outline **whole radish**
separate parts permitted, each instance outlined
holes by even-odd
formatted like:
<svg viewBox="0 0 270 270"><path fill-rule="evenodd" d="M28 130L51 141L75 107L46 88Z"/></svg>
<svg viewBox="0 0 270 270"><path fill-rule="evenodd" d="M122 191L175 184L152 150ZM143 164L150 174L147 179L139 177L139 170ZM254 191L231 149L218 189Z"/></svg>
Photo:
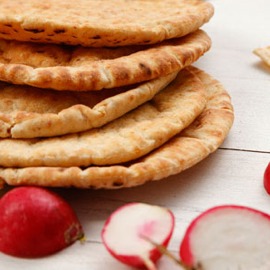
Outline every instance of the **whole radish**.
<svg viewBox="0 0 270 270"><path fill-rule="evenodd" d="M270 163L269 161L268 165L265 170L264 175L264 187L268 194L270 194Z"/></svg>
<svg viewBox="0 0 270 270"><path fill-rule="evenodd" d="M30 187L20 187L14 188L6 193L0 200L0 251L9 255L20 257L32 258L45 256L56 252L63 249L79 239L83 237L83 232L82 227L75 213L68 203L55 193L44 188Z"/></svg>
<svg viewBox="0 0 270 270"><path fill-rule="evenodd" d="M117 259L123 263L136 267L145 267L150 270L156 270L155 264L162 254L160 252L150 241L154 241L160 245L166 247L168 244L173 232L174 224L174 217L171 211L165 208L142 203L129 203L117 209L106 221L102 231L102 239L108 251Z"/></svg>

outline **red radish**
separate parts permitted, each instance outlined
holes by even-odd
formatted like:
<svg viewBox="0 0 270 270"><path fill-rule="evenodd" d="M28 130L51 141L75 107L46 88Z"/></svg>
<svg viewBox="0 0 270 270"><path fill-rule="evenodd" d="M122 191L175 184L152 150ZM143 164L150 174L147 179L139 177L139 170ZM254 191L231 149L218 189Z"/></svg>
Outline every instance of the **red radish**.
<svg viewBox="0 0 270 270"><path fill-rule="evenodd" d="M264 185L265 189L269 195L270 193L270 161L264 173Z"/></svg>
<svg viewBox="0 0 270 270"><path fill-rule="evenodd" d="M3 196L0 201L0 251L9 255L20 257L34 258L48 255L58 251L68 246L83 236L82 228L75 213L68 203L56 194L44 188L34 187L19 187L14 188Z"/></svg>
<svg viewBox="0 0 270 270"><path fill-rule="evenodd" d="M219 270L234 270L243 269L247 270L262 269L266 270L270 269L270 215L251 208L241 206L229 205L225 205L212 208L201 214L191 223L186 232L180 247L180 256L182 260L190 269Z"/></svg>
<svg viewBox="0 0 270 270"><path fill-rule="evenodd" d="M155 264L157 260L161 257L161 253L146 239L150 239L157 243L166 247L168 244L172 235L174 227L174 217L171 211L165 208L142 203L129 203L119 208L114 212L111 215L106 221L102 231L102 239L106 248L114 257L123 263L136 267L145 267L150 270L156 269Z"/></svg>

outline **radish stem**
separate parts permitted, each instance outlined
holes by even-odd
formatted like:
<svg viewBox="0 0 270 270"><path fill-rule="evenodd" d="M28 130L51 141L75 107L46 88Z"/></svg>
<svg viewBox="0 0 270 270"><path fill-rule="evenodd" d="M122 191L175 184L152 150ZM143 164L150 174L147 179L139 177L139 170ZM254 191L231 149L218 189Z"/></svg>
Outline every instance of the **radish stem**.
<svg viewBox="0 0 270 270"><path fill-rule="evenodd" d="M156 266L155 265L148 257L144 257L142 256L141 258L143 261L145 265L148 270L157 270Z"/></svg>
<svg viewBox="0 0 270 270"><path fill-rule="evenodd" d="M141 236L142 238L150 243L161 253L174 261L175 263L179 265L186 270L194 270L194 268L191 268L183 263L183 262L179 260L171 253L167 250L167 248L162 245L159 244L149 238L145 236Z"/></svg>

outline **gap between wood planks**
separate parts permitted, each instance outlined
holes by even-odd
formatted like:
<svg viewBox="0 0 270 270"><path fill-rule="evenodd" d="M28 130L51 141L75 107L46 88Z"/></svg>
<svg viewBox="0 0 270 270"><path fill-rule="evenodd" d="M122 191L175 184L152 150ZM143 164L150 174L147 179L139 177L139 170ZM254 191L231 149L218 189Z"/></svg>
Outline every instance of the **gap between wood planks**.
<svg viewBox="0 0 270 270"><path fill-rule="evenodd" d="M228 150L237 151L250 152L259 153L266 154L270 154L270 151L253 150L244 149L236 148L221 148L223 147L217 149L222 150Z"/></svg>

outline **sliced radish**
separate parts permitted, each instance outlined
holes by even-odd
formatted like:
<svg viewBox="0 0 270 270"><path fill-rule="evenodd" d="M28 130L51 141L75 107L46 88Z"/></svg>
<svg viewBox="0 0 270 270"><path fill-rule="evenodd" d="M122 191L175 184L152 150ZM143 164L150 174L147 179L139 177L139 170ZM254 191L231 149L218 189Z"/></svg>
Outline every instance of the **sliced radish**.
<svg viewBox="0 0 270 270"><path fill-rule="evenodd" d="M83 236L83 231L80 223L75 213L68 203L56 194L44 188L34 187L19 187L7 192L0 200L0 251L9 255L20 257L27 257L29 258L45 256L60 250L70 245Z"/></svg>
<svg viewBox="0 0 270 270"><path fill-rule="evenodd" d="M265 189L269 195L270 193L270 161L269 163L265 170L264 175L264 185Z"/></svg>
<svg viewBox="0 0 270 270"><path fill-rule="evenodd" d="M156 269L155 264L157 260L161 257L161 253L148 240L148 239L165 247L168 245L174 229L174 217L171 211L165 208L142 203L129 203L119 208L114 212L111 215L106 221L102 231L102 239L107 250L117 259L123 263L137 267L145 267L152 270Z"/></svg>
<svg viewBox="0 0 270 270"><path fill-rule="evenodd" d="M246 207L233 205L226 205L212 208L203 213L199 216L191 223L186 232L180 247L180 256L184 264L194 269L215 270L254 270L262 269L266 270L270 269L270 217L269 215L254 209Z"/></svg>

